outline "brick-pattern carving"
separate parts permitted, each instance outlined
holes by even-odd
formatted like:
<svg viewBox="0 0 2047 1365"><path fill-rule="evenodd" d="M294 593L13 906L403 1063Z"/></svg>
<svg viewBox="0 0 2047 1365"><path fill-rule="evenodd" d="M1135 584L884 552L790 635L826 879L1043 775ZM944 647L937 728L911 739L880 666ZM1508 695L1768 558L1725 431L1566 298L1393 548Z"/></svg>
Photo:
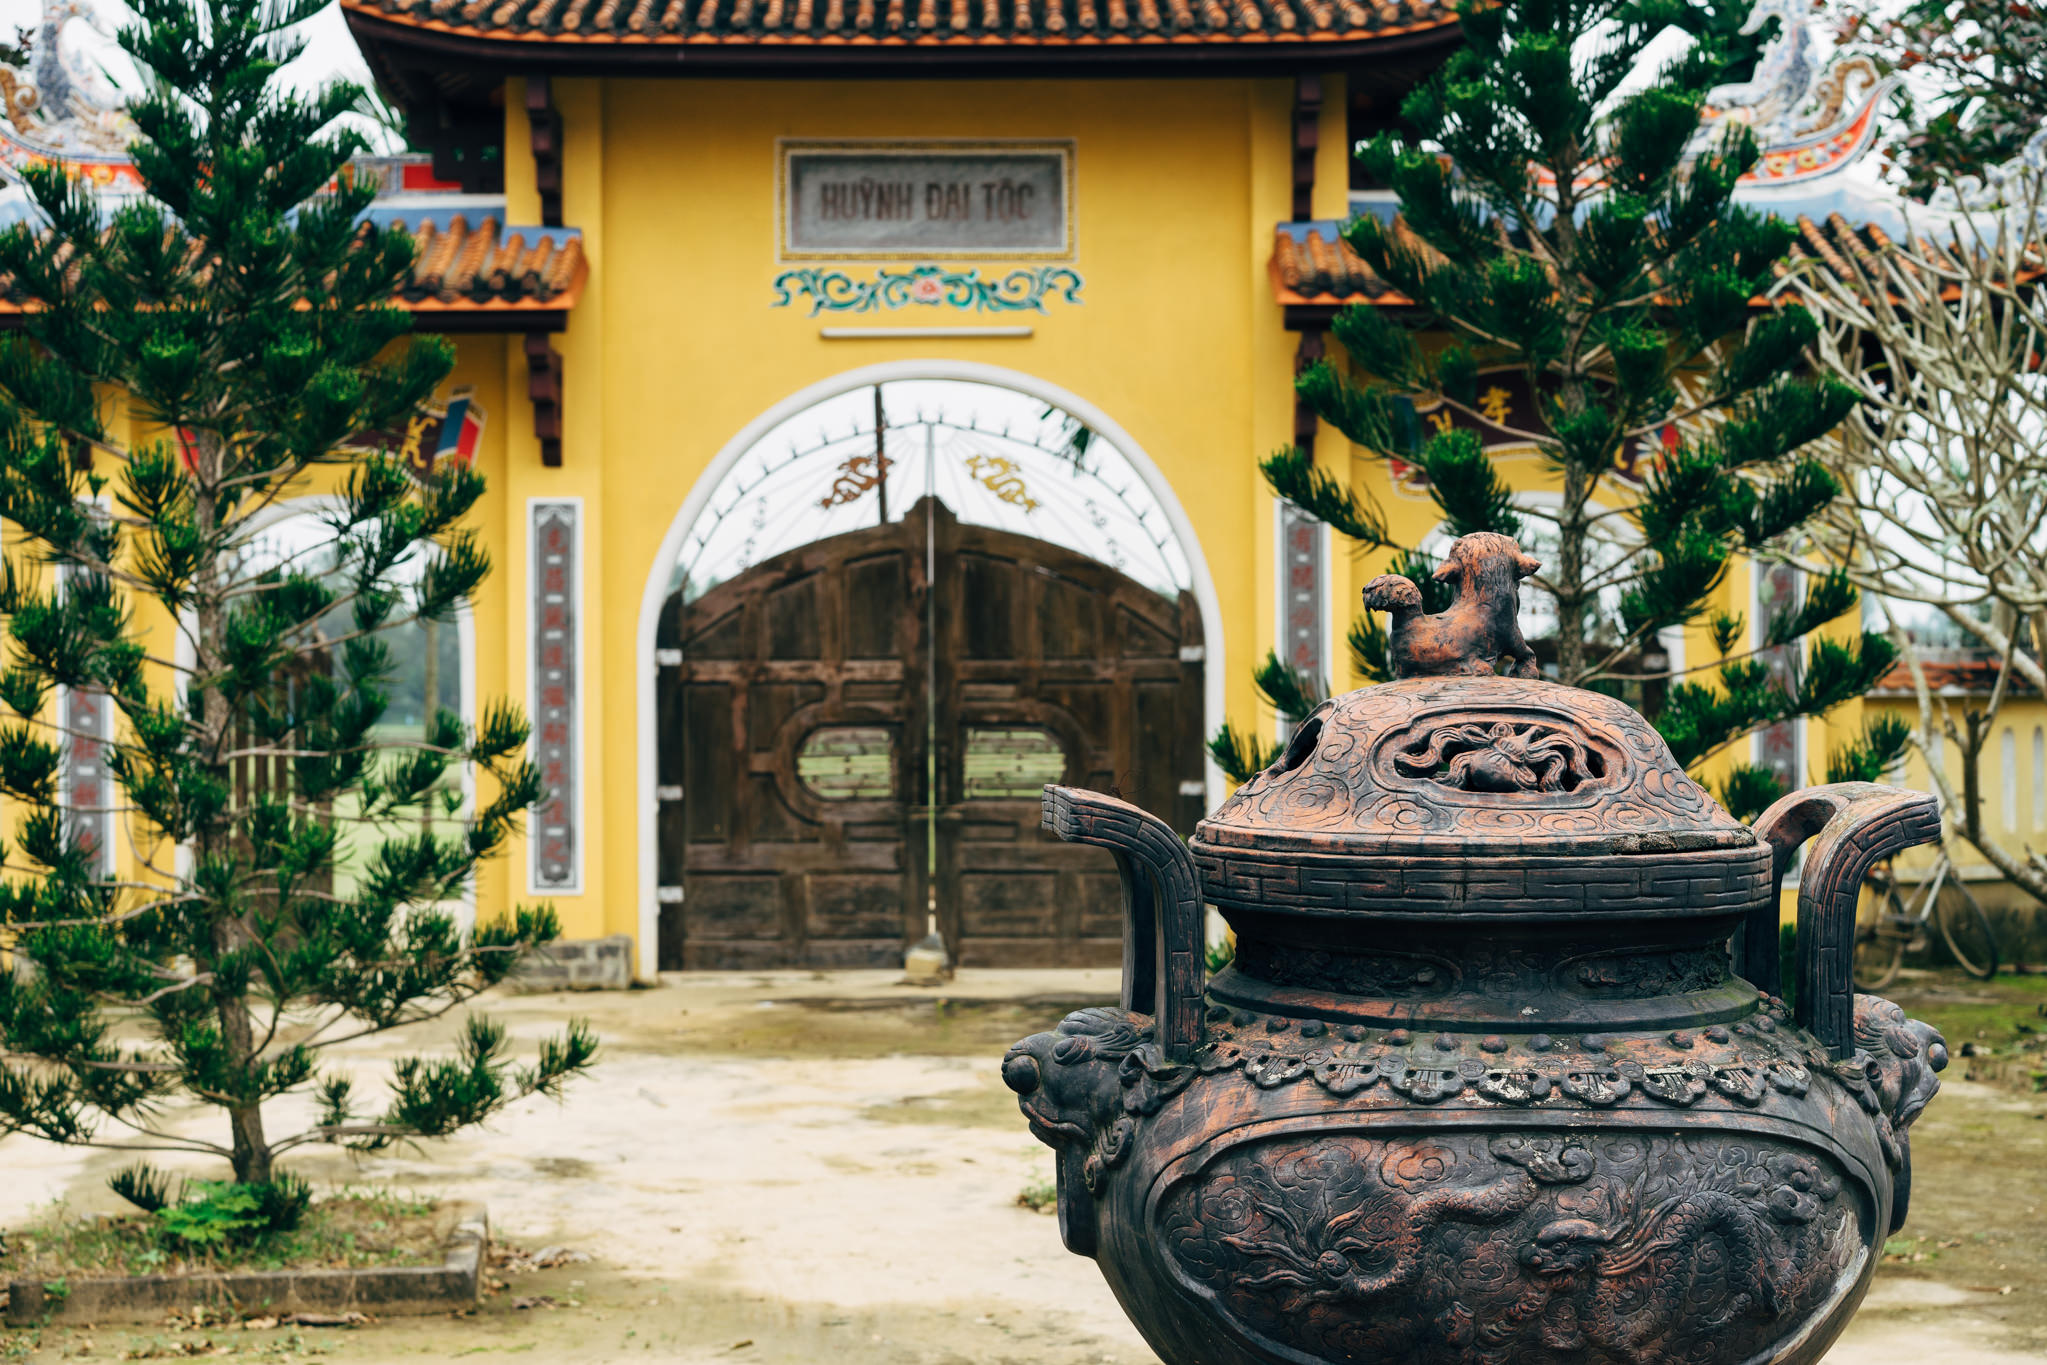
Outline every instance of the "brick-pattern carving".
<svg viewBox="0 0 2047 1365"><path fill-rule="evenodd" d="M1822 1039L1838 1059L1853 1050L1854 997L1852 966L1857 903L1863 880L1874 863L1898 851L1940 838L1941 824L1938 801L1928 794L1868 783L1842 783L1795 793L1778 800L1758 821L1757 828L1773 851L1772 895L1744 926L1743 973L1766 989L1777 989L1780 965L1776 932L1777 888L1799 845L1812 838L1799 893L1796 997L1799 1021Z"/></svg>
<svg viewBox="0 0 2047 1365"><path fill-rule="evenodd" d="M533 752L549 793L531 815L531 883L535 891L580 892L585 844L580 823L582 773L580 769L580 505L573 502L535 502L530 505L531 543L530 565Z"/></svg>
<svg viewBox="0 0 2047 1365"><path fill-rule="evenodd" d="M1192 851L1208 899L1219 906L1278 907L1308 911L1397 913L1405 916L1613 913L1664 911L1739 914L1759 903L1771 889L1771 853L1763 846L1654 856L1599 855L1545 857L1500 855L1475 864L1448 859L1318 856L1210 846L1197 840Z"/></svg>

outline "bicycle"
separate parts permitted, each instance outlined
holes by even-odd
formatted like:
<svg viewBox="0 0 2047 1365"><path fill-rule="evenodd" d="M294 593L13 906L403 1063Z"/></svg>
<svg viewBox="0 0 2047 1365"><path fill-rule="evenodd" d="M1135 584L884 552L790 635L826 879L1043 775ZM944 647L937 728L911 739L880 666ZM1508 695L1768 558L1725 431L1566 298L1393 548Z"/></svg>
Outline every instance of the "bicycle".
<svg viewBox="0 0 2047 1365"><path fill-rule="evenodd" d="M1906 951L1922 952L1929 943L1928 925L1934 925L1958 964L1972 976L1988 980L1997 973L2000 948L1982 906L1963 881L1944 843L1928 876L1905 898L1896 870L1888 860L1869 879L1877 899L1875 916L1866 923L1858 924L1853 969L1857 988L1881 991L1898 977Z"/></svg>

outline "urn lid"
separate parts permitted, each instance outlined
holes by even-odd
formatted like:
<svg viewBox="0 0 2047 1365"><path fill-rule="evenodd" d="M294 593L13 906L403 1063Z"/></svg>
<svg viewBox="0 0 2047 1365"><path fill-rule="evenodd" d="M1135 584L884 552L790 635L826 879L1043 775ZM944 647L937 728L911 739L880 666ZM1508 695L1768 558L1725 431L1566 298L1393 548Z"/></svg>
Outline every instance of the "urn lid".
<svg viewBox="0 0 2047 1365"><path fill-rule="evenodd" d="M1633 708L1602 694L1545 681L1518 624L1520 582L1542 568L1508 536L1480 531L1457 539L1432 577L1452 593L1445 611L1426 613L1420 584L1398 574L1381 575L1364 586L1364 606L1388 614L1387 657L1396 680L1326 701L1303 721L1275 763L1248 782L1196 829L1195 846L1333 855L1350 853L1568 855L1672 853L1756 847L1757 835L1725 812L1679 765L1660 736Z"/></svg>
<svg viewBox="0 0 2047 1365"><path fill-rule="evenodd" d="M1641 715L1616 698L1539 679L1493 676L1439 676L1402 678L1325 701L1301 723L1277 761L1244 784L1196 829L1195 846L1325 854L1532 855L1642 854L1754 847L1758 836L1730 816L1675 760L1666 744Z"/></svg>

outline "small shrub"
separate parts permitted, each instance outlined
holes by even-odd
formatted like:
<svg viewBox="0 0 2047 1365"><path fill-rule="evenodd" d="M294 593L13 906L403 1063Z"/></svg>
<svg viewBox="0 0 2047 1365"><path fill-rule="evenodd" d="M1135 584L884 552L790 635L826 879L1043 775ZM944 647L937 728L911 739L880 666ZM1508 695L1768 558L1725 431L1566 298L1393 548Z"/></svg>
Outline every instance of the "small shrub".
<svg viewBox="0 0 2047 1365"><path fill-rule="evenodd" d="M255 1187L224 1182L190 1181L183 1186L180 1202L155 1211L168 1237L191 1246L206 1248L247 1241L267 1230L261 1201Z"/></svg>
<svg viewBox="0 0 2047 1365"><path fill-rule="evenodd" d="M277 1175L271 1182L245 1187L253 1192L267 1233L294 1231L300 1226L313 1198L312 1188L304 1179L288 1173Z"/></svg>
<svg viewBox="0 0 2047 1365"><path fill-rule="evenodd" d="M1015 1199L1017 1206L1041 1213L1056 1209L1057 1193L1055 1184L1049 1181L1035 1181L1025 1185Z"/></svg>
<svg viewBox="0 0 2047 1365"><path fill-rule="evenodd" d="M436 1201L410 1193L373 1188L332 1190L309 1202L302 1181L280 1181L281 1189L190 1181L161 1212L79 1217L59 1202L31 1226L10 1232L4 1265L13 1277L57 1281L67 1277L159 1273L176 1274L233 1269L339 1268L437 1263L446 1229ZM269 1227L270 1219L301 1220L293 1227Z"/></svg>
<svg viewBox="0 0 2047 1365"><path fill-rule="evenodd" d="M146 1213L157 1213L171 1203L170 1178L145 1162L138 1162L112 1175L107 1182L111 1190L132 1205Z"/></svg>

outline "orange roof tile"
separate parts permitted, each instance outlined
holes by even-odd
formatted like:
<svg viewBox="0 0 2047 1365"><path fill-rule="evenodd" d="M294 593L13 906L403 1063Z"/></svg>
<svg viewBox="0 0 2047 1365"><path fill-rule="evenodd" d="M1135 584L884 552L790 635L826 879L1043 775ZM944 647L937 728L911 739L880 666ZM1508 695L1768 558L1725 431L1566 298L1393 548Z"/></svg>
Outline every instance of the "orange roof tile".
<svg viewBox="0 0 2047 1365"><path fill-rule="evenodd" d="M1352 0L1092 0L862 0L640 0L342 0L350 20L380 20L434 33L529 43L802 45L811 44L1045 49L1151 45L1369 40L1455 26L1455 15L1446 0L1384 0L1370 5Z"/></svg>

